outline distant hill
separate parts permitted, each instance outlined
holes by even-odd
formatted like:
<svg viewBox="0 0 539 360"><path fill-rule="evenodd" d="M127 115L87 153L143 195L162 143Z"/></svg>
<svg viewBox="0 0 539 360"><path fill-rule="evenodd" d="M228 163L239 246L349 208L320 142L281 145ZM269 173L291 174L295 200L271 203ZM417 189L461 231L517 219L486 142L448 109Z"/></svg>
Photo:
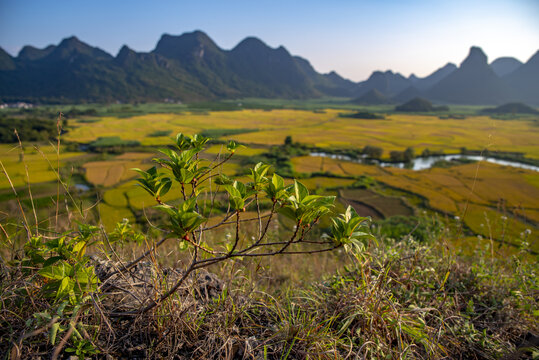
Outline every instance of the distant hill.
<svg viewBox="0 0 539 360"><path fill-rule="evenodd" d="M503 77L509 86L513 89L514 93L512 100L517 100L526 103L537 105L539 105L539 51L537 51L527 62L511 73Z"/></svg>
<svg viewBox="0 0 539 360"><path fill-rule="evenodd" d="M14 70L16 66L15 63L14 59L6 52L2 49L0 47L0 71L9 71Z"/></svg>
<svg viewBox="0 0 539 360"><path fill-rule="evenodd" d="M395 107L395 111L404 112L428 112L447 111L450 109L446 106L434 106L431 102L426 99L420 98L415 98L401 105Z"/></svg>
<svg viewBox="0 0 539 360"><path fill-rule="evenodd" d="M315 89L321 93L332 96L343 97L349 97L356 85L354 82L343 78L335 72L333 71L327 74L321 74L317 72L307 60L298 56L294 56L295 63L303 73L308 78Z"/></svg>
<svg viewBox="0 0 539 360"><path fill-rule="evenodd" d="M146 53L136 52L125 45L115 57L98 48L89 46L75 37L64 39L58 46L52 45L44 49L39 49L29 46L24 47L15 59L0 48L0 101L65 102L162 101L167 98L184 101L210 100L236 97L311 98L325 96L351 96L355 83L344 79L335 73L318 74L306 60L293 57L283 46L273 50L257 38L247 38L231 50L224 50L218 47L209 36L199 30L177 36L164 34L153 51Z"/></svg>
<svg viewBox="0 0 539 360"><path fill-rule="evenodd" d="M447 63L446 65L438 69L434 72L428 76L424 78L419 78L412 74L409 79L414 88L421 90L425 90L430 88L452 73L457 69L456 65L452 63Z"/></svg>
<svg viewBox="0 0 539 360"><path fill-rule="evenodd" d="M412 85L400 93L390 99L395 103L401 103L406 102L418 97L422 97L424 96L423 91L418 90L415 86Z"/></svg>
<svg viewBox="0 0 539 360"><path fill-rule="evenodd" d="M520 67L523 64L519 60L512 57L502 57L493 61L490 66L497 76L502 77L511 73Z"/></svg>
<svg viewBox="0 0 539 360"><path fill-rule="evenodd" d="M525 104L521 103L509 103L493 108L486 108L481 110L482 113L503 114L539 114L539 111Z"/></svg>
<svg viewBox="0 0 539 360"><path fill-rule="evenodd" d="M374 71L366 81L359 83L354 93L356 97L360 97L375 89L386 97L391 97L398 94L405 89L410 86L409 80L399 73L394 73L390 71L383 72L379 71Z"/></svg>
<svg viewBox="0 0 539 360"><path fill-rule="evenodd" d="M86 44L75 37L66 38L57 45L51 45L41 49L26 45L15 58L0 48L0 102L24 101L49 103L162 101L167 100L188 102L251 97L308 99L326 96L352 98L354 103L368 105L406 102L419 97L442 103L498 105L509 102L523 102L539 106L539 51L524 64L510 57L496 59L490 66L481 48L472 47L469 54L459 67L450 62L423 79L411 74L408 78L393 71L375 71L364 81L356 83L343 78L335 72L324 74L317 72L307 59L291 55L285 47L271 48L258 38L247 37L231 50L223 50L204 32L196 31L179 35L163 34L152 52L137 52L124 45L115 57L98 48Z"/></svg>
<svg viewBox="0 0 539 360"><path fill-rule="evenodd" d="M391 100L389 99L378 90L376 89L372 89L366 93L361 96L350 101L352 103L360 105L375 105L390 104Z"/></svg>
<svg viewBox="0 0 539 360"><path fill-rule="evenodd" d="M47 56L48 55L57 47L53 45L49 45L49 46L43 49L39 49L32 46L24 46L19 53L18 58L22 60L31 61L39 60L40 59Z"/></svg>
<svg viewBox="0 0 539 360"><path fill-rule="evenodd" d="M477 47L472 47L467 57L456 70L441 80L426 92L427 98L443 102L459 104L497 104L502 103L512 98L512 91L505 81L498 77L488 64L487 57L481 49Z"/></svg>

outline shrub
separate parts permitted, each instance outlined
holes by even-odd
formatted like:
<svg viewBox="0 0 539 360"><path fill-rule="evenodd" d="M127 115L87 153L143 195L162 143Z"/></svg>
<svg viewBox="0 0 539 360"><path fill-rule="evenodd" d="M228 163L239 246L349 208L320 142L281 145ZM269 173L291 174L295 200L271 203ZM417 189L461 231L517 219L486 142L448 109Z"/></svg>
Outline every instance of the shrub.
<svg viewBox="0 0 539 360"><path fill-rule="evenodd" d="M165 213L167 218L165 225L169 232L166 236L175 238L180 249L191 251L191 260L182 277L169 291L142 310L147 311L153 308L173 294L192 271L227 260L237 258L271 256L286 254L311 253L330 251L342 246L346 249L360 249L364 240L371 237L367 218L360 217L350 206L342 216L333 218L332 236L308 242L309 248L302 247L307 235L323 216L328 214L335 200L334 196L311 195L305 186L296 180L292 185L286 186L284 180L276 173L268 177L270 166L259 162L250 171L249 182L244 183L219 173L220 166L231 158L239 146L232 140L227 147L229 155L221 161L206 165L199 157L209 139L198 135L187 137L182 134L178 134L175 141L175 150L165 149L159 150L165 157L153 159L162 167L161 171L154 167L146 171L135 169L142 177L138 179L139 185L155 199L158 209ZM216 224L209 227L208 220L198 206L207 184L212 180L217 186L216 192L225 191L227 195L228 210ZM294 227L287 239L279 239L268 243L267 239L269 226L278 213L293 221ZM230 224L234 226L234 235L230 241L216 247L209 244L205 238L205 233ZM178 183L183 202L176 207L162 201L162 197L171 190L173 181ZM257 228L256 235L249 241L243 238L241 230L246 222L254 222ZM260 202L264 199L272 204L269 213L263 214L260 208ZM256 217L245 219L242 214L250 209L256 212Z"/></svg>
<svg viewBox="0 0 539 360"><path fill-rule="evenodd" d="M369 145L367 145L362 149L363 154L367 155L367 157L375 159L380 159L383 153L383 149L380 147L373 146Z"/></svg>
<svg viewBox="0 0 539 360"><path fill-rule="evenodd" d="M199 157L209 139L198 135L191 137L178 134L173 148L160 149L161 157L154 159L157 165L146 171L135 169L140 175L137 183L156 200L156 209L162 212L161 239L136 259L126 264L120 262L110 271L104 270L101 262L86 255L86 250L91 247L106 256L116 254L116 247L131 243L135 246L149 243L151 239L135 230L126 219L108 234L98 227L82 224L74 231L58 234L51 230L46 237L40 233L36 223L36 230L32 234L30 225L25 227L28 235L20 254L8 263L1 262L0 307L0 327L9 329L8 334L1 334L0 351L9 352L11 358L31 357L36 353L52 353L53 359L63 356L62 352L73 353L80 358L97 355L102 348L96 345L102 318L111 328L112 319L134 319L145 315L150 327L162 321L154 314L164 307L176 306L172 298L187 281L193 281L193 274L197 271L225 261L292 254L312 254L330 251L342 247L349 251L362 249L366 240L370 239L369 219L360 216L350 207L345 213L332 219L331 235L312 237L308 236L323 216L330 215L335 197L310 194L306 187L297 181L289 185L276 173L270 175L270 166L258 162L251 170L246 183L232 179L221 172L222 165L232 157L239 145L232 141L227 145L228 155L223 160L210 162ZM155 264L155 271L138 271L148 267L146 260L154 260L157 249L168 240L174 241L177 249L189 259L182 271L163 278L164 270ZM154 289L148 292L136 290L136 285L128 283L126 293L140 300L125 311L116 311L116 307L104 305L107 296L113 296L109 303L117 301L111 293L110 279L131 277L135 272L138 282L147 281L142 289ZM295 226L280 237L270 236L270 225L277 221L278 214L288 218ZM177 191L181 196L180 202L166 203L162 198L170 191ZM256 229L254 237L248 237L245 229L250 222ZM98 140L105 146L118 143L118 138ZM233 236L224 236L222 228L233 226ZM35 342L34 337L46 334L46 342ZM226 204L223 208L215 199L218 194ZM225 238L212 242L210 234ZM172 318L181 317L184 313L174 312ZM216 221L210 222L216 215L221 217ZM257 215L246 215L252 211Z"/></svg>

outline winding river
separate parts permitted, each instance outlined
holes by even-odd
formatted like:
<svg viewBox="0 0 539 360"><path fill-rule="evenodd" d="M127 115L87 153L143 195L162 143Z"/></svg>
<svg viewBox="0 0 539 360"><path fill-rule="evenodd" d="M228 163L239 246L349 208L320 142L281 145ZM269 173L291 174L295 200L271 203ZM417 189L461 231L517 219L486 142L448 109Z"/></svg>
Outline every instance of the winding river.
<svg viewBox="0 0 539 360"><path fill-rule="evenodd" d="M505 166L510 166L539 172L539 167L510 160L504 160L491 157L488 157L472 155L452 154L453 155L442 155L414 158L410 163L400 162L383 162L375 160L369 160L373 163L385 167L389 167L408 168L417 171L427 169L432 167L434 163L441 160L450 161L456 159L467 159L477 161L485 161ZM335 159L360 163L365 163L364 159L355 159L349 156L343 155L332 154L321 152L312 152L309 156L318 157L325 157Z"/></svg>

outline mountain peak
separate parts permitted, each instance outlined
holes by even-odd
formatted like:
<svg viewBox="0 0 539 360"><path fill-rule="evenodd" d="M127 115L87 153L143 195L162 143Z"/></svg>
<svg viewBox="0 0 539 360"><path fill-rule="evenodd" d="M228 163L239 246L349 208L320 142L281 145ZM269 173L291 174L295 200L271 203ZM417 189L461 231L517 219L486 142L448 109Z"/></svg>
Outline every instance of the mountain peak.
<svg viewBox="0 0 539 360"><path fill-rule="evenodd" d="M52 52L56 47L57 46L51 45L50 45L43 49L39 49L35 47L28 45L22 48L18 54L18 58L22 60L28 60L32 61L37 60L46 56Z"/></svg>
<svg viewBox="0 0 539 360"><path fill-rule="evenodd" d="M481 48L476 46L472 46L470 49L469 53L465 60L461 63L460 67L463 68L468 67L472 67L488 65L487 59L488 60L486 55Z"/></svg>
<svg viewBox="0 0 539 360"><path fill-rule="evenodd" d="M237 44L232 51L234 51L246 49L269 49L269 46L263 42L263 41L256 37L247 37Z"/></svg>
<svg viewBox="0 0 539 360"><path fill-rule="evenodd" d="M120 60L136 54L136 52L128 47L127 45L123 45L117 55L116 58Z"/></svg>
<svg viewBox="0 0 539 360"><path fill-rule="evenodd" d="M194 31L177 36L168 34L163 34L158 42L156 47L153 52L166 57L177 59L183 59L188 56L196 56L202 58L207 51L217 52L221 51L211 38L205 33L199 30Z"/></svg>
<svg viewBox="0 0 539 360"><path fill-rule="evenodd" d="M106 52L96 47L93 47L81 41L75 36L71 36L71 37L63 39L58 46L53 49L47 57L47 59L56 60L66 59L68 58L72 60L74 56L82 55L90 57L96 59L104 60L108 60L112 59L112 56Z"/></svg>
<svg viewBox="0 0 539 360"><path fill-rule="evenodd" d="M500 77L502 77L514 71L522 65L520 61L515 58L511 57L500 57L493 61L490 66L495 73Z"/></svg>
<svg viewBox="0 0 539 360"><path fill-rule="evenodd" d="M75 36L70 36L72 37L65 38L62 40L58 46L59 48L62 47L67 47L71 48L81 46L88 46L88 45L82 42Z"/></svg>

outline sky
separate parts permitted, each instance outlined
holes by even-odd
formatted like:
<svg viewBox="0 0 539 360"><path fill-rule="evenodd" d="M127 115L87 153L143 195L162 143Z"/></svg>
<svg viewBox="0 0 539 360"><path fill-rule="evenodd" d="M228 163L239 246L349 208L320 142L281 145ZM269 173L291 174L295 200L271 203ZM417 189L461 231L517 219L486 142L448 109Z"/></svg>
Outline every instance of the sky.
<svg viewBox="0 0 539 360"><path fill-rule="evenodd" d="M58 44L62 39L73 35L85 42L115 55L124 44L137 51L151 51L163 33L176 35L196 30L203 30L223 49L229 50L247 36L256 36L272 47L284 46L290 53L308 59L317 71L324 73L335 71L344 77L356 81L364 80L375 70L391 70L406 75L426 76L449 62L459 64L466 56L471 46L480 46L491 61L502 56L511 56L525 62L539 49L539 0L286 0L189 0L125 0L0 0L0 47L15 56L25 44L41 48L51 44Z"/></svg>

